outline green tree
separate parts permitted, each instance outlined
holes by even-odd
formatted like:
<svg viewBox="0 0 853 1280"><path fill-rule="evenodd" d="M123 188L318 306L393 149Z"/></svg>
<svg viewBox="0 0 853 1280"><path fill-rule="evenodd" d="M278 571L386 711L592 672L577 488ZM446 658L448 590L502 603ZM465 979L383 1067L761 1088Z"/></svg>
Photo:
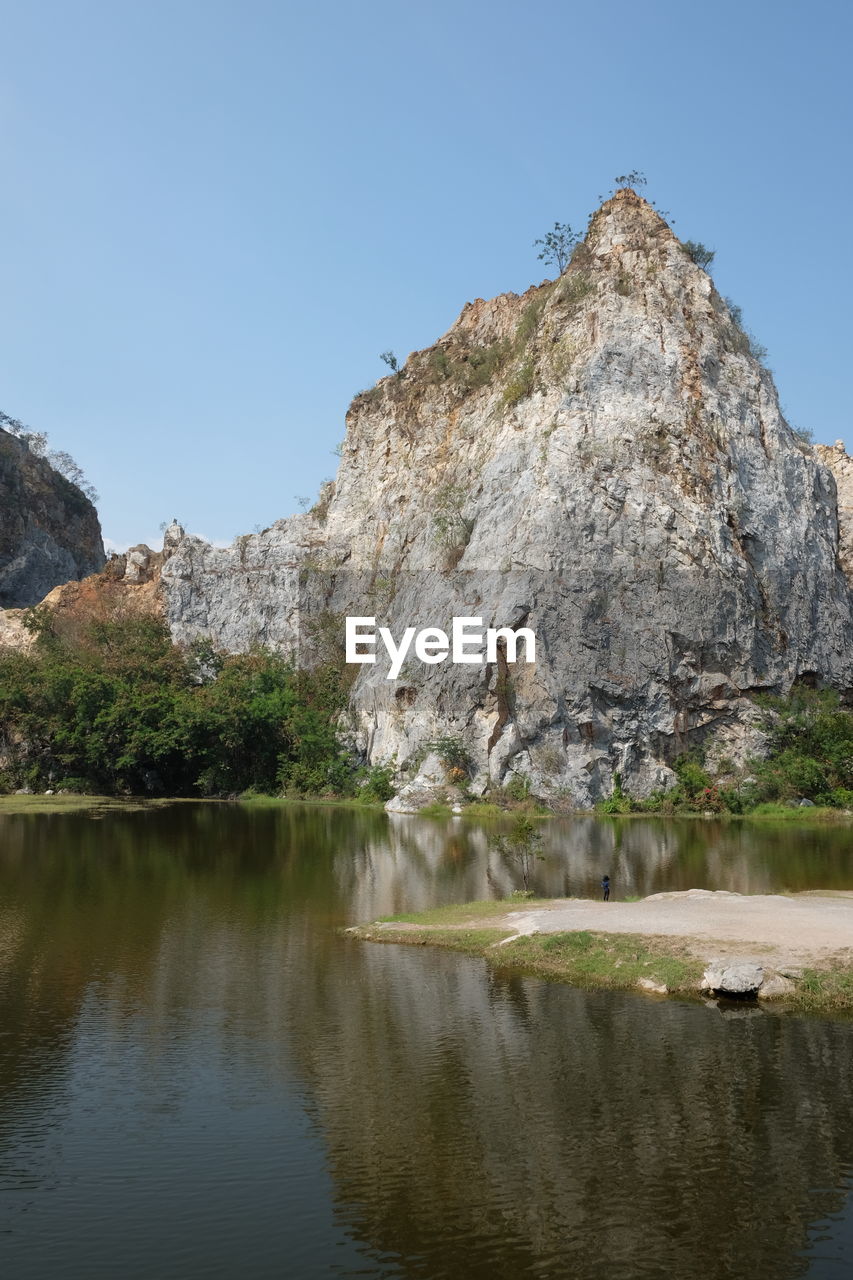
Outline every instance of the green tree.
<svg viewBox="0 0 853 1280"><path fill-rule="evenodd" d="M7 763L2 785L62 786L67 778L87 790L110 793L194 795L230 794L250 789L272 793L279 790L352 792L354 767L337 740L335 727L345 699L341 670L331 666L301 673L279 655L262 651L226 657L202 641L184 650L172 644L167 628L159 619L140 617L100 619L58 632L56 618L39 609L28 615L35 641L28 653L0 652L0 735Z"/></svg>
<svg viewBox="0 0 853 1280"><path fill-rule="evenodd" d="M540 850L542 837L541 832L531 818L525 814L518 814L514 820L510 831L496 840L496 849L513 864L521 874L524 894L530 894L530 880L536 861L543 859Z"/></svg>
<svg viewBox="0 0 853 1280"><path fill-rule="evenodd" d="M544 261L548 264L556 266L560 275L564 272L569 262L573 248L580 241L580 235L574 232L569 224L562 224L555 222L553 229L547 232L545 236L534 241L534 247L543 246L537 258Z"/></svg>
<svg viewBox="0 0 853 1280"><path fill-rule="evenodd" d="M625 174L615 177L614 182L616 188L622 188L629 187L635 189L639 187L645 187L647 184L647 179L643 171L633 170Z"/></svg>
<svg viewBox="0 0 853 1280"><path fill-rule="evenodd" d="M707 271L710 267L715 257L715 251L706 247L703 243L686 240L682 244L683 249L697 266Z"/></svg>

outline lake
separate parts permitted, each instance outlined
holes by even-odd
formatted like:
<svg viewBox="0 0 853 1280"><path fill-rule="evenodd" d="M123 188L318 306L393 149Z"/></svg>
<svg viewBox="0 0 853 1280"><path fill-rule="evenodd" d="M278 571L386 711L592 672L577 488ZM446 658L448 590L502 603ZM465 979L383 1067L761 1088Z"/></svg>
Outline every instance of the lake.
<svg viewBox="0 0 853 1280"><path fill-rule="evenodd" d="M483 827L334 808L179 804L160 808L0 816L0 1273L11 1280L108 1277L157 1280L233 1277L569 1278L587 1280L849 1277L853 1252L853 1022L576 989L490 969L480 960L435 950L363 944L341 936L337 928L388 913L505 894L517 885L517 870L493 851ZM750 892L853 887L853 842L849 828L583 818L550 822L534 888L541 894L591 895L608 871L617 897L698 886Z"/></svg>

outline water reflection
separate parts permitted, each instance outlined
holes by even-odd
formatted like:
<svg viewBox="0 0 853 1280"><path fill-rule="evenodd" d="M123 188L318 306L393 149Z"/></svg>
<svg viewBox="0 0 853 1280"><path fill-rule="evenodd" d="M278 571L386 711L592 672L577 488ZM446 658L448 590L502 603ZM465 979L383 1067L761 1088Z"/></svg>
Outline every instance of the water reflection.
<svg viewBox="0 0 853 1280"><path fill-rule="evenodd" d="M731 1019L701 1006L579 992L487 970L481 962L439 953L357 944L334 933L335 926L393 911L503 893L515 886L515 869L490 850L488 834L472 826L322 809L245 810L212 804L141 812L0 818L0 1209L8 1275L291 1275L641 1277L834 1276L853 1149L853 1026L765 1014ZM537 889L549 893L591 893L606 869L624 894L696 886L747 890L851 885L851 851L842 831L764 831L723 824L579 821L550 826Z"/></svg>

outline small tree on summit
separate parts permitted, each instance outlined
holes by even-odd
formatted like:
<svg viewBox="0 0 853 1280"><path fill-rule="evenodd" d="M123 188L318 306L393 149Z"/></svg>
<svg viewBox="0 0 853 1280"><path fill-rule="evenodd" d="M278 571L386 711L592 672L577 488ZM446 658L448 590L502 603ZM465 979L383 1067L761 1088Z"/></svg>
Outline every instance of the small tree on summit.
<svg viewBox="0 0 853 1280"><path fill-rule="evenodd" d="M641 171L633 170L628 173L623 175L619 175L614 178L614 183L617 188L623 188L628 187L632 188L643 187L647 185L647 178Z"/></svg>
<svg viewBox="0 0 853 1280"><path fill-rule="evenodd" d="M393 351L389 350L380 353L380 359L390 368L393 373L397 373L399 368L397 358Z"/></svg>
<svg viewBox="0 0 853 1280"><path fill-rule="evenodd" d="M534 247L542 245L542 251L538 254L538 258L551 265L556 265L561 276L566 269L573 249L580 239L579 235L573 231L569 224L561 224L555 221L554 228L543 237L534 241Z"/></svg>

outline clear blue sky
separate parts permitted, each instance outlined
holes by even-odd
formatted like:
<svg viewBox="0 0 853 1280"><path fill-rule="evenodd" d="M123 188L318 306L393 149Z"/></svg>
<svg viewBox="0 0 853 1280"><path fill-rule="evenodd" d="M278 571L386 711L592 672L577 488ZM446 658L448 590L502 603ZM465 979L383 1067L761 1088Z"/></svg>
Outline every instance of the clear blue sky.
<svg viewBox="0 0 853 1280"><path fill-rule="evenodd" d="M234 0L0 0L2 197L0 201L0 405L75 455L101 494L103 532L118 543L156 540L159 523L176 515L192 530L221 541L290 513L334 470L349 399L385 372L377 353L391 346L400 357L437 339L468 299L524 288L544 276L531 242L557 219L581 226L617 173L638 167L649 176L648 194L673 215L676 233L714 246L717 287L741 304L747 324L768 348L783 402L794 424L827 441L850 436L851 179L850 100L851 8L840 1L726 0L717 3L434 0L430 3Z"/></svg>

